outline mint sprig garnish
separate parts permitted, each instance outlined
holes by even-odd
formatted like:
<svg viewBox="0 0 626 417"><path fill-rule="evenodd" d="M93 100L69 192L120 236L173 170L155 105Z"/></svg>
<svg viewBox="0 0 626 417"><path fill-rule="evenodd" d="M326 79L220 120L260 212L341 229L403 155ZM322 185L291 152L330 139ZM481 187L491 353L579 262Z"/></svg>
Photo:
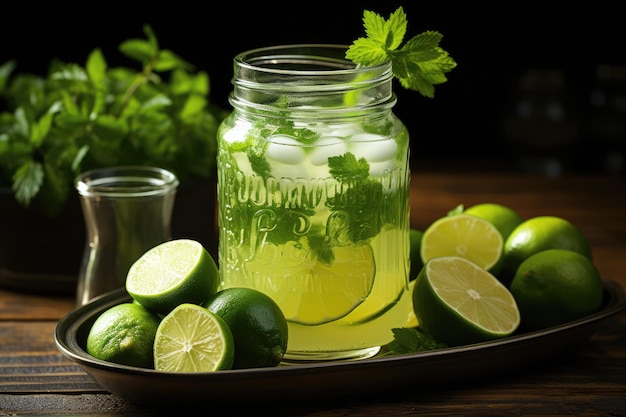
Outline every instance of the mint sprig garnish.
<svg viewBox="0 0 626 417"><path fill-rule="evenodd" d="M424 96L430 98L434 97L435 85L447 82L446 74L458 65L439 44L444 36L440 33L435 31L427 31L415 36L402 45L407 29L407 18L404 9L400 7L386 20L375 12L364 10L363 20L367 38L357 38L346 52L346 58L358 64L368 67L382 64L386 61L390 61L394 75L405 89L417 91Z"/></svg>

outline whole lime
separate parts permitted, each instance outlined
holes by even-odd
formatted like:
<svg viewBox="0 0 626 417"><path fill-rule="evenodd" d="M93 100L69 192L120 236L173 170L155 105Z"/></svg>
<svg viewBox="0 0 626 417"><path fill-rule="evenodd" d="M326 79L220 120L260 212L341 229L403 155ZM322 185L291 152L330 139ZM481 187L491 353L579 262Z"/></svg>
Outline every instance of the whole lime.
<svg viewBox="0 0 626 417"><path fill-rule="evenodd" d="M463 212L478 217L488 221L496 227L501 234L504 240L506 240L512 231L524 220L521 215L511 208L502 204L494 203L481 203L469 207Z"/></svg>
<svg viewBox="0 0 626 417"><path fill-rule="evenodd" d="M276 366L281 362L287 349L288 339L288 326L287 321L281 309L269 296L255 289L240 287L233 287L219 291L210 298L205 305L207 309L223 319L227 324L232 332L235 348L235 354L233 369L268 367Z"/></svg>
<svg viewBox="0 0 626 417"><path fill-rule="evenodd" d="M588 241L579 228L569 221L563 218L555 216L538 216L527 219L516 227L505 241L503 257L503 264L500 277L507 282L514 276L519 265L526 259L536 253L549 249L563 249L575 251L592 260L592 252Z"/></svg>
<svg viewBox="0 0 626 417"><path fill-rule="evenodd" d="M603 298L603 287L599 272L589 258L577 252L561 249L549 249L532 255L521 263L510 285L510 290L516 300L524 326L531 330L541 329L561 324L584 317L597 311L601 306Z"/></svg>
<svg viewBox="0 0 626 417"><path fill-rule="evenodd" d="M160 320L158 316L136 302L117 304L100 314L91 327L87 337L86 352L98 359L119 364L147 368L153 368L153 345Z"/></svg>

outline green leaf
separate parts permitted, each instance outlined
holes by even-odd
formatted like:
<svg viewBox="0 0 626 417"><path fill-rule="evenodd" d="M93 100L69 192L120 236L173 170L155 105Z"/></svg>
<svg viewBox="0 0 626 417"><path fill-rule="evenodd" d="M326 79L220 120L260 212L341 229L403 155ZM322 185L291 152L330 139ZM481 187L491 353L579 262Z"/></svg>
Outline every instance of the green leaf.
<svg viewBox="0 0 626 417"><path fill-rule="evenodd" d="M19 107L15 110L14 117L15 122L13 126L14 132L22 136L22 137L26 137L30 138L31 124L23 107Z"/></svg>
<svg viewBox="0 0 626 417"><path fill-rule="evenodd" d="M149 42L145 40L141 39L129 39L120 44L119 47L120 52L121 52L128 57L144 64L150 62L156 54L156 51L153 45Z"/></svg>
<svg viewBox="0 0 626 417"><path fill-rule="evenodd" d="M47 160L43 163L45 175L45 180L40 192L37 197L38 206L44 214L50 217L54 217L58 215L67 199L70 192L73 191L73 185L71 182L75 175L70 172L65 170L59 165L57 161L51 161Z"/></svg>
<svg viewBox="0 0 626 417"><path fill-rule="evenodd" d="M102 52L99 48L95 48L90 54L87 60L86 66L86 70L89 78L93 83L101 88L105 87L106 78L107 64Z"/></svg>
<svg viewBox="0 0 626 417"><path fill-rule="evenodd" d="M190 121L194 120L194 116L198 114L203 111L206 107L207 101L204 97L197 95L193 95L188 97L185 101L180 113L180 118L185 121Z"/></svg>
<svg viewBox="0 0 626 417"><path fill-rule="evenodd" d="M4 90L10 76L17 65L16 60L9 60L0 66L0 92L1 94Z"/></svg>
<svg viewBox="0 0 626 417"><path fill-rule="evenodd" d="M426 334L415 328L393 328L392 332L394 336L394 340L387 345L388 351L387 355L407 354L433 350L447 347L447 345L437 341L426 335Z"/></svg>
<svg viewBox="0 0 626 417"><path fill-rule="evenodd" d="M73 171L79 172L81 164L85 156L88 153L89 149L89 145L85 145L80 148L79 149L71 163L71 167Z"/></svg>
<svg viewBox="0 0 626 417"><path fill-rule="evenodd" d="M369 177L369 164L365 158L360 158L357 160L354 154L350 153L345 153L347 154L330 157L328 160L329 171L332 176L342 181L358 181L367 180Z"/></svg>
<svg viewBox="0 0 626 417"><path fill-rule="evenodd" d="M35 123L31 127L31 142L35 148L39 148L41 146L49 132L52 125L53 115L51 112L47 112Z"/></svg>
<svg viewBox="0 0 626 417"><path fill-rule="evenodd" d="M37 194L43 182L43 168L41 164L32 160L27 160L18 168L13 177L13 186L12 188L15 193L16 199L21 203L27 206Z"/></svg>
<svg viewBox="0 0 626 417"><path fill-rule="evenodd" d="M434 86L448 81L445 74L455 68L457 64L439 45L442 39L442 35L435 31L424 32L412 38L400 48L407 29L407 18L401 6L387 20L373 12L365 10L363 19L367 38L359 38L347 49L346 58L356 63L367 67L381 64L387 61L391 62L394 75L404 88L417 91L424 96L430 98L434 98Z"/></svg>
<svg viewBox="0 0 626 417"><path fill-rule="evenodd" d="M121 141L126 137L129 132L129 128L127 122L110 115L103 114L101 115L93 121L93 128L95 133L100 137L107 141L110 141L116 143Z"/></svg>
<svg viewBox="0 0 626 417"><path fill-rule="evenodd" d="M205 96L209 94L210 90L210 83L208 74L201 71L194 75L180 69L177 69L172 72L169 83L172 94L177 95L193 94Z"/></svg>
<svg viewBox="0 0 626 417"><path fill-rule="evenodd" d="M0 165L3 171L10 178L21 164L30 159L33 153L33 147L25 136L13 135L5 133L0 133Z"/></svg>
<svg viewBox="0 0 626 417"><path fill-rule="evenodd" d="M80 131L81 135L85 129L90 122L89 118L85 115L76 111L74 112L70 112L60 113L57 115L55 120L56 126L65 130L73 130L75 134Z"/></svg>
<svg viewBox="0 0 626 417"><path fill-rule="evenodd" d="M77 116L82 116L87 117L88 113L81 112L80 106L82 103L75 101L74 96L70 92L66 90L60 91L62 99L62 104L64 109L67 114Z"/></svg>
<svg viewBox="0 0 626 417"><path fill-rule="evenodd" d="M250 162L252 170L258 175L264 177L269 177L271 170L271 168L267 160L261 155L255 153L249 148L248 154L248 158Z"/></svg>
<svg viewBox="0 0 626 417"><path fill-rule="evenodd" d="M407 26L407 19L402 7L401 7L391 14L389 20L386 20L379 15L373 12L365 10L363 20L366 33L369 38L379 44L383 49L394 50L401 44L405 34Z"/></svg>
<svg viewBox="0 0 626 417"><path fill-rule="evenodd" d="M347 52L346 57L362 65L367 67L379 65L388 60L388 56L386 50L381 47L380 43L374 40L366 38L360 38L355 41Z"/></svg>
<svg viewBox="0 0 626 417"><path fill-rule="evenodd" d="M161 109L172 105L172 100L167 96L163 94L158 94L153 97L147 100L141 104L141 110L142 112Z"/></svg>
<svg viewBox="0 0 626 417"><path fill-rule="evenodd" d="M383 198L382 184L373 180L369 175L370 166L366 159L362 158L357 159L353 154L348 152L343 155L328 158L329 173L339 182L341 192L332 197L328 196L328 205L331 211L345 213L350 222L347 232L347 237L351 243L364 241L378 234L385 222L376 210L369 210L370 204L382 202Z"/></svg>
<svg viewBox="0 0 626 417"><path fill-rule="evenodd" d="M160 49L158 39L155 33L150 25L146 24L143 27L144 34L145 34L148 41L153 51L157 51Z"/></svg>
<svg viewBox="0 0 626 417"><path fill-rule="evenodd" d="M70 64L59 66L49 75L50 80L53 81L62 83L63 88L70 87L79 91L84 91L83 87L85 82L88 81L88 75L85 69L75 64Z"/></svg>
<svg viewBox="0 0 626 417"><path fill-rule="evenodd" d="M154 67L156 71L164 72L179 68L191 68L191 66L170 50L161 50L158 55L155 61Z"/></svg>

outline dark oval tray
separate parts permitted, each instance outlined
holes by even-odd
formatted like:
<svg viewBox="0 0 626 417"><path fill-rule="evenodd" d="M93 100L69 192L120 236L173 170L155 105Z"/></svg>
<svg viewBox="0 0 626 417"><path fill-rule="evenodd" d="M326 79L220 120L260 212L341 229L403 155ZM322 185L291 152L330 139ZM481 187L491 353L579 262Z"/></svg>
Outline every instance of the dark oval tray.
<svg viewBox="0 0 626 417"><path fill-rule="evenodd" d="M251 401L279 400L288 402L326 399L375 393L409 386L413 389L430 389L463 381L518 370L564 352L572 352L591 337L598 323L624 309L626 300L623 289L616 283L604 280L604 306L597 313L576 321L539 331L518 334L500 340L404 355L382 356L363 360L289 365L267 368L222 371L207 373L166 373L153 370L114 364L93 358L84 349L87 335L92 324L101 312L119 303L131 301L123 288L103 295L69 313L58 322L54 333L56 345L63 355L78 364L106 390L134 403L148 405L186 406L197 403L206 405L244 400Z"/></svg>

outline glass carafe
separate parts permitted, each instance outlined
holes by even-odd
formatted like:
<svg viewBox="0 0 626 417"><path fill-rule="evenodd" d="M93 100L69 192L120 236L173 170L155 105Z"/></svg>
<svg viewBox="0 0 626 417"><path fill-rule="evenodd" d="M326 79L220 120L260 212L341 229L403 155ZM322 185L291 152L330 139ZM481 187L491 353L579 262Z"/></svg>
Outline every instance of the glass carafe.
<svg viewBox="0 0 626 417"><path fill-rule="evenodd" d="M79 194L86 227L87 240L79 273L76 298L78 306L83 305L96 296L124 286L127 272L132 264L149 249L171 238L170 226L176 191L179 181L174 174L161 168L145 166L119 166L82 172L76 179L75 186Z"/></svg>

